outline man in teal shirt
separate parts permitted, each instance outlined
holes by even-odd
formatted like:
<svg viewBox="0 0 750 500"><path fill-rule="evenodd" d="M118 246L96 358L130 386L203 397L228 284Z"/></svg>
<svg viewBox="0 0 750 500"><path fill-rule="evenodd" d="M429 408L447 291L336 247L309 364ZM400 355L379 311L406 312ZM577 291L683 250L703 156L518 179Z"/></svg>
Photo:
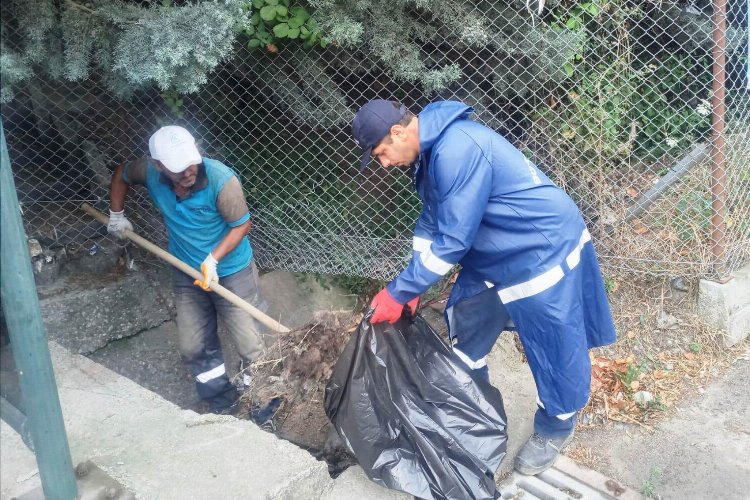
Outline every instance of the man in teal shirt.
<svg viewBox="0 0 750 500"><path fill-rule="evenodd" d="M201 157L191 134L181 126L166 126L158 130L149 140L150 157L121 164L115 169L110 186L110 209L109 232L118 235L124 229L132 229L132 225L124 215L124 203L130 184L145 185L153 202L162 214L168 233L170 253L203 273L203 280L194 280L175 268L173 276L180 354L195 379L198 395L208 402L210 412L226 413L232 410L238 399L238 392L228 379L217 331L217 318L221 319L235 342L242 360L243 383L250 385L249 364L260 356L262 349L258 324L249 314L211 291L211 285L220 282L225 287L257 307L261 305L252 250L247 235L250 229L250 217L239 178L230 168L218 161Z"/></svg>

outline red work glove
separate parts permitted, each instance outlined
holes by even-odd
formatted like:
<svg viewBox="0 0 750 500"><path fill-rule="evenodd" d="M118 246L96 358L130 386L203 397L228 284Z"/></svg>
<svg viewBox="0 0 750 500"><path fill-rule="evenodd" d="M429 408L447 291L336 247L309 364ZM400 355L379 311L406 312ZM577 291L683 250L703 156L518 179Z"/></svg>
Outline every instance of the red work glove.
<svg viewBox="0 0 750 500"><path fill-rule="evenodd" d="M370 320L371 324L374 324L387 321L392 324L400 319L405 305L397 302L390 294L385 287L375 296L370 306L374 311ZM416 314L419 298L417 297L407 303L411 310L412 315Z"/></svg>

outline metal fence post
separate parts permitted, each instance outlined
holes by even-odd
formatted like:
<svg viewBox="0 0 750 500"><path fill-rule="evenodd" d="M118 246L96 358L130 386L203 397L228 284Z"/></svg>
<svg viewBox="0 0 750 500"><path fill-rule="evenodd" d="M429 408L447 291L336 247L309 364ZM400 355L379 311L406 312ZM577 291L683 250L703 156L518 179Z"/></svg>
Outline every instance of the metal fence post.
<svg viewBox="0 0 750 500"><path fill-rule="evenodd" d="M0 217L2 221L0 240L0 276L2 305L9 333L25 409L28 418L44 495L47 500L71 500L77 497L77 489L70 452L41 314L23 226L3 128L0 120Z"/></svg>
<svg viewBox="0 0 750 500"><path fill-rule="evenodd" d="M712 251L716 273L723 274L723 263L725 247L726 178L725 173L725 157L726 143L724 134L725 118L725 103L726 89L725 85L726 69L726 0L714 0L713 26L712 69L713 76L712 85L712 136L711 140L712 180L711 192L712 196L712 208L711 227Z"/></svg>

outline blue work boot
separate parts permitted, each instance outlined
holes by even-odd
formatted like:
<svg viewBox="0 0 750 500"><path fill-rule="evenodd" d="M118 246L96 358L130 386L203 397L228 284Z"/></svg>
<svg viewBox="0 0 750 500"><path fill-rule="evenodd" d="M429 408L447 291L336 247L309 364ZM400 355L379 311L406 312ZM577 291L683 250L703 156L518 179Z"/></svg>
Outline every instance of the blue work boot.
<svg viewBox="0 0 750 500"><path fill-rule="evenodd" d="M540 473L551 467L564 447L568 445L573 439L574 431L565 436L552 438L546 437L534 432L518 453L515 458L514 466L515 470L524 475L535 475Z"/></svg>

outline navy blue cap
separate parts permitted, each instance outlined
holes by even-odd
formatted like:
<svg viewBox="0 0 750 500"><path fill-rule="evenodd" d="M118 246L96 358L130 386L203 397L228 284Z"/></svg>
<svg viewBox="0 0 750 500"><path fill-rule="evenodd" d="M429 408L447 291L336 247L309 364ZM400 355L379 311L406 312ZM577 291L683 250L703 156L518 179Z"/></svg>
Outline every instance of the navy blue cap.
<svg viewBox="0 0 750 500"><path fill-rule="evenodd" d="M371 158L372 149L380 143L390 132L391 127L399 122L408 110L403 104L400 108L394 107L393 102L381 99L374 99L362 106L355 116L352 125L352 135L359 146L363 148L360 171L365 169Z"/></svg>

